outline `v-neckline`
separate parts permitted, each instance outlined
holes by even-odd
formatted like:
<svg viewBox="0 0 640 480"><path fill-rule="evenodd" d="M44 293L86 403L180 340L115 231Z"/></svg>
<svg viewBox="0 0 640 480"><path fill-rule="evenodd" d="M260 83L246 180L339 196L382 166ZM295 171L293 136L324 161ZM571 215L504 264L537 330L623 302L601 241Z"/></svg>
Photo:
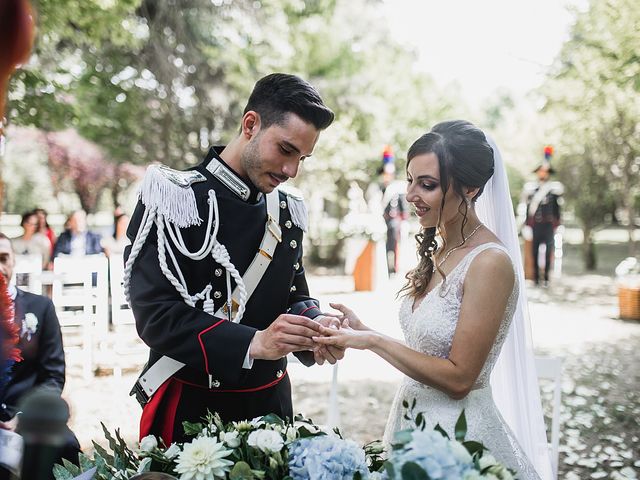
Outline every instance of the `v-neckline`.
<svg viewBox="0 0 640 480"><path fill-rule="evenodd" d="M411 315L415 314L415 313L422 305L429 295L440 287L443 282L442 277L439 282L421 298L420 302L417 306L415 303L417 299L413 300L410 305L411 309ZM466 258L478 248L484 245L494 244L496 242L487 242L474 246L470 251L466 253L460 261L452 268L447 277L451 276L466 259Z"/></svg>

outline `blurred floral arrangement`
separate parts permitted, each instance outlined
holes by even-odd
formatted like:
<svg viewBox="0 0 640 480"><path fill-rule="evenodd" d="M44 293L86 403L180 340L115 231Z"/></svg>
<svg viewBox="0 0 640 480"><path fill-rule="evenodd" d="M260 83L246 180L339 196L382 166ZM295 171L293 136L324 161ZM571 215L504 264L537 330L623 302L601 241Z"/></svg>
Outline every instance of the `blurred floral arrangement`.
<svg viewBox="0 0 640 480"><path fill-rule="evenodd" d="M54 467L55 480L71 480L85 472L95 468L94 479L105 480L126 480L145 472L162 472L183 480L227 479L232 480L336 480L420 479L509 480L514 478L511 472L489 455L485 455L486 448L478 442L465 441L466 421L463 411L456 425L455 440L451 440L438 425L434 431L425 431L425 422L421 413L415 417L416 428L397 433L388 458L384 458L384 450L379 440L361 447L351 440L343 438L338 429L328 429L298 415L293 422L286 422L273 414L247 421L223 423L217 414L209 414L202 423L184 423L185 433L193 440L180 444L163 445L153 434L142 439L137 450L130 449L116 431L115 438L103 427L112 454L94 442L95 454L93 459L80 454L80 468L68 462Z"/></svg>

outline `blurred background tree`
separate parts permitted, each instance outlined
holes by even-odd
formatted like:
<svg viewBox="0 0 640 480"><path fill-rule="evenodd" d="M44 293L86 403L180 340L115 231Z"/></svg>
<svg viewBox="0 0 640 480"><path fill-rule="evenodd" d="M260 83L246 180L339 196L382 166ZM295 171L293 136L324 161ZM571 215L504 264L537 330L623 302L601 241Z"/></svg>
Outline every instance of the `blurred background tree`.
<svg viewBox="0 0 640 480"><path fill-rule="evenodd" d="M587 11L576 13L576 22L555 66L555 70L543 88L547 100L544 109L549 135L556 147L560 167L567 187L567 200L581 222L584 236L584 255L586 268L593 269L597 265L593 244L593 230L604 223L606 216L618 208L628 228L629 255L638 251L633 234L636 224L638 198L640 194L640 74L640 10L633 0L592 0Z"/></svg>
<svg viewBox="0 0 640 480"><path fill-rule="evenodd" d="M543 112L533 111L507 90L500 90L480 108L470 108L460 97L455 84L443 88L417 67L418 54L393 38L379 0L117 0L34 0L38 16L38 35L32 59L11 81L8 114L12 124L33 128L33 153L22 128L9 136L6 169L13 177L2 204L8 212L47 201L51 210L70 210L66 194L72 191L85 208L100 211L122 203L146 164L158 161L178 169L196 164L211 145L225 144L236 134L244 103L256 80L269 72L285 71L301 75L315 85L336 113L336 123L324 133L316 151L294 183L306 193L314 228L309 234L313 256L326 262L338 262L341 252L338 226L347 209L347 189L355 180L363 189L376 178L384 144L393 144L399 176L403 176L403 160L409 144L435 122L456 117L470 118L493 134L507 160L514 204L545 143L556 145L557 162L566 183L589 184L595 178L607 180L591 187L611 190L595 196L608 205L608 212L589 217L589 226L582 224L586 243L613 210L629 226L630 252L634 247L632 233L640 199L639 138L638 8L632 0L592 0L587 11L575 11L576 24L544 86L527 101L544 99ZM64 174L58 149L51 152L46 139L70 129L86 141L84 151L94 152L79 164L108 173L106 180L78 174L75 181L56 182ZM567 184L568 207L579 217L585 196ZM590 162L589 168L579 168L580 162Z"/></svg>

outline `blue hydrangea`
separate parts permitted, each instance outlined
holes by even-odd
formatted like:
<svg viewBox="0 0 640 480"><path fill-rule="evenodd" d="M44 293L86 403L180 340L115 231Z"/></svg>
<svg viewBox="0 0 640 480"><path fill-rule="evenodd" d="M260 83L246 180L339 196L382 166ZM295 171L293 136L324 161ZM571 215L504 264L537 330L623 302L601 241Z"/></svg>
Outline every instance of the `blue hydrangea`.
<svg viewBox="0 0 640 480"><path fill-rule="evenodd" d="M422 467L432 480L458 480L463 478L464 474L473 469L473 465L470 461L461 458L452 447L451 442L436 431L428 431L414 430L412 434L412 439L403 446L393 451L389 459L397 478L399 478L404 464L408 462L413 462Z"/></svg>
<svg viewBox="0 0 640 480"><path fill-rule="evenodd" d="M323 435L301 439L293 443L289 448L289 465L291 477L295 480L352 480L355 473L359 471L363 479L368 479L368 471L364 451L355 442L328 435Z"/></svg>

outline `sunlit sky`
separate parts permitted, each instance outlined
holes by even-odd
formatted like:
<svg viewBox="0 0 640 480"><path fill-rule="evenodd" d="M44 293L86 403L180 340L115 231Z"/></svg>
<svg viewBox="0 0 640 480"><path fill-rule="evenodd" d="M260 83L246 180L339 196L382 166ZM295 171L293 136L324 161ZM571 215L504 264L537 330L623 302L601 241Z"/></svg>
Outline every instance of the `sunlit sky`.
<svg viewBox="0 0 640 480"><path fill-rule="evenodd" d="M559 51L563 42L567 39L572 20L568 6L586 7L586 0L385 0L385 6L392 34L399 40L417 49L420 55L419 68L431 74L438 84L444 85L455 81L461 86L463 98L473 105L491 96L497 88L506 87L515 95L520 96L540 84L546 71Z"/></svg>

